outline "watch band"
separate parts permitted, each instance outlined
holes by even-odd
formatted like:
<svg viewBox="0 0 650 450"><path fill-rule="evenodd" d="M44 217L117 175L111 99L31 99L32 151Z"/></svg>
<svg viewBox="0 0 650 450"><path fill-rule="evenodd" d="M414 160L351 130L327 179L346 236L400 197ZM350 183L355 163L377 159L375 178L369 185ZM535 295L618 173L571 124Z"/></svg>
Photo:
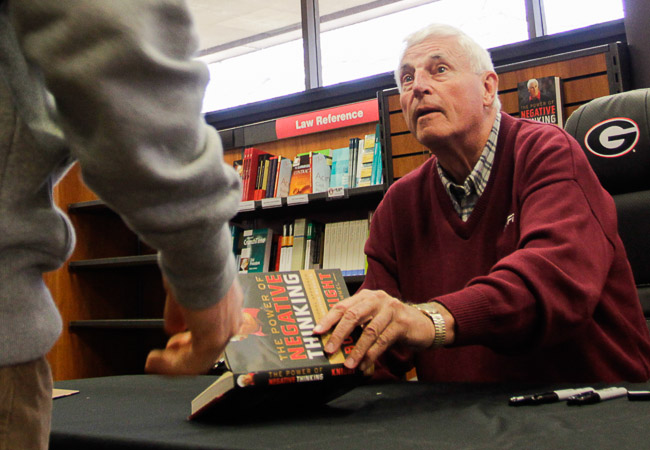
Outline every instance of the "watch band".
<svg viewBox="0 0 650 450"><path fill-rule="evenodd" d="M446 335L446 329L444 317L439 312L434 303L424 303L422 304L411 304L413 306L425 315L433 322L435 333L434 339L431 348L438 348L444 346Z"/></svg>

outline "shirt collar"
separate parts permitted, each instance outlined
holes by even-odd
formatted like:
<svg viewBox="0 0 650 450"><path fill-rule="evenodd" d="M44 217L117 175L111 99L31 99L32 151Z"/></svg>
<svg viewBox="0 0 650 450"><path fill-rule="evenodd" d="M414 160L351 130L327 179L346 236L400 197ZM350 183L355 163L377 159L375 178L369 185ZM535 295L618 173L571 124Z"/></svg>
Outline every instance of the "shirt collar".
<svg viewBox="0 0 650 450"><path fill-rule="evenodd" d="M465 196L475 193L478 196L482 195L487 184L493 164L501 118L501 112L499 110L496 116L490 133L488 139L480 156L472 171L465 180L462 185L454 183L447 175L438 161L436 165L439 174L447 191L452 198L456 198L464 192Z"/></svg>

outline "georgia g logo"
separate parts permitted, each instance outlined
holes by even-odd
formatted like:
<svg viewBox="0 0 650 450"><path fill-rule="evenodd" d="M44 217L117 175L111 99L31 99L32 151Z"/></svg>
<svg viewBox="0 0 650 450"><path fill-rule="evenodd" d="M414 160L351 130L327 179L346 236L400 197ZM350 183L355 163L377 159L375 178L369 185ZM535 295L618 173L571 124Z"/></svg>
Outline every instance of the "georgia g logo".
<svg viewBox="0 0 650 450"><path fill-rule="evenodd" d="M605 120L593 126L586 134L584 139L585 145L589 151L598 156L608 158L620 157L634 149L639 139L640 134L638 126L632 119L620 117Z"/></svg>

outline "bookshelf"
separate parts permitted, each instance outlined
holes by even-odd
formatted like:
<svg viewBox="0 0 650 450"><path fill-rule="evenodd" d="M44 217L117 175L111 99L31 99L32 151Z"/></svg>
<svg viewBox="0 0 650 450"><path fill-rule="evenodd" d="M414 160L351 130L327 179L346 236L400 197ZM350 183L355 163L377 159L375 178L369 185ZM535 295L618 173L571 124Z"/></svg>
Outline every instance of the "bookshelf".
<svg viewBox="0 0 650 450"><path fill-rule="evenodd" d="M48 356L56 380L123 374L141 373L148 349L164 346L166 338L162 330L162 315L165 297L154 251L141 243L119 218L82 183L79 170L75 165L54 190L55 201L69 216L77 233L77 245L71 258L60 270L43 275L63 316L64 329L61 337ZM277 206L269 207L262 201L254 201L251 209L239 212L233 222L244 226L280 228L285 221L305 217L325 223L363 218L378 205L390 184L424 162L431 154L408 133L399 108L398 94L395 88L373 85L373 94L377 92L378 116L377 121L278 139L273 120L265 119L251 123L236 123L228 128L218 121L210 122L220 130L225 149L224 158L229 165L243 157L244 147L254 146L273 154L292 158L298 153L346 146L350 137L360 137L374 132L376 122L380 123L384 173L384 184L345 190L342 197L332 198L325 193L308 194L306 203L293 205L283 198ZM500 95L504 111L517 115L516 81L533 77L556 75L564 78L565 116L590 99L626 89L625 44L616 43L497 67L500 78ZM328 90L313 92L315 100L301 105L302 111L291 110L287 115L337 106ZM351 293L363 282L363 276L346 277ZM345 101L368 101L368 91L360 89L363 99L357 93ZM276 105L278 114L284 110L281 99Z"/></svg>
<svg viewBox="0 0 650 450"><path fill-rule="evenodd" d="M56 380L124 374L141 373L147 353L151 348L163 347L166 342L162 319L165 295L154 250L143 244L132 231L128 229L120 217L83 184L78 166L74 166L55 189L55 201L70 217L77 235L77 245L69 261L59 270L44 276L62 314L64 325L62 336L48 356ZM387 185L379 185L345 189L335 197L324 192L305 195L305 201L294 205L289 197L282 198L272 206L262 200L253 201L246 210L239 211L231 223L247 227L269 227L280 233L282 223L301 217L324 222L363 218L376 207L383 197ZM228 164L242 158L245 147L253 145L266 152L291 158L300 153L347 146L351 137L361 137L375 132L379 113L372 121L280 138L272 134L271 122L248 124L220 131L224 145L224 158ZM365 278L357 275L345 277L350 290L355 291Z"/></svg>

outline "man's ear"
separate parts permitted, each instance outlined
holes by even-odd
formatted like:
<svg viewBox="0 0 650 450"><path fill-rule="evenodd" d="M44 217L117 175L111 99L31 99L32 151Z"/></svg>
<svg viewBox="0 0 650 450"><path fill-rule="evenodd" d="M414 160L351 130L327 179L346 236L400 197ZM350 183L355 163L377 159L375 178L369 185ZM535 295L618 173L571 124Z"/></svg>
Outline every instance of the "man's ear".
<svg viewBox="0 0 650 450"><path fill-rule="evenodd" d="M483 88L484 86L483 102L484 106L492 106L495 96L498 95L498 77L496 73L492 71L486 71L483 75Z"/></svg>

